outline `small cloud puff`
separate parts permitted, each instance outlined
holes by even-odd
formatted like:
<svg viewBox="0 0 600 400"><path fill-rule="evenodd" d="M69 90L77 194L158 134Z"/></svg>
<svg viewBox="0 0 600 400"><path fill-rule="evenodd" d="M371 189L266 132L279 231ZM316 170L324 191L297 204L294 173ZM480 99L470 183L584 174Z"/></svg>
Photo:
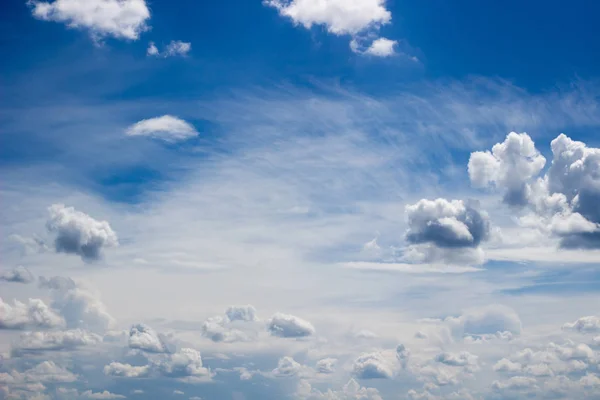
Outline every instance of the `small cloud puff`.
<svg viewBox="0 0 600 400"><path fill-rule="evenodd" d="M72 207L67 207L62 204L55 204L48 208L50 217L46 225L49 232L55 234L54 247L57 252L79 255L84 261L94 261L100 259L105 248L115 247L119 245L117 236L107 221L99 221L84 213L77 211Z"/></svg>
<svg viewBox="0 0 600 400"><path fill-rule="evenodd" d="M300 318L292 315L280 313L277 313L272 316L267 325L267 330L272 334L270 335L286 338L298 338L310 336L315 333L315 329L311 323Z"/></svg>
<svg viewBox="0 0 600 400"><path fill-rule="evenodd" d="M147 55L150 56L167 58L168 57L180 56L185 57L191 50L191 43L187 42L177 41L172 40L165 48L164 52L160 52L154 42L150 42L147 51Z"/></svg>
<svg viewBox="0 0 600 400"><path fill-rule="evenodd" d="M193 125L177 117L170 115L163 116L142 120L130 126L125 132L127 136L146 136L172 143L187 140L199 135Z"/></svg>

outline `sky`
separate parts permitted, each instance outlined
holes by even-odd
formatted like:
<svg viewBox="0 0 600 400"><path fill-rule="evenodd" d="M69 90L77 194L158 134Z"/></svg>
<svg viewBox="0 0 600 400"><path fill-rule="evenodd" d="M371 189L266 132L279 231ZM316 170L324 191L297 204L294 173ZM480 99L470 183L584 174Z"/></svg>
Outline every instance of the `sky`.
<svg viewBox="0 0 600 400"><path fill-rule="evenodd" d="M600 399L600 137L600 32L596 22L600 4L588 0L563 1L227 0L216 2L148 0L4 0L0 6L0 284L0 399L71 400L105 399L266 400L409 400Z"/></svg>

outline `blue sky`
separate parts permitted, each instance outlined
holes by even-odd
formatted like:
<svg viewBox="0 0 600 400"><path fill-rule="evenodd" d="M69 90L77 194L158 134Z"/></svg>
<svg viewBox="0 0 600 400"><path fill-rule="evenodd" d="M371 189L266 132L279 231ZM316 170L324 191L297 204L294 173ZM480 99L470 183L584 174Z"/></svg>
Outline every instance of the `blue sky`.
<svg viewBox="0 0 600 400"><path fill-rule="evenodd" d="M600 315L596 306L600 283L600 159L599 54L596 21L600 6L590 1L534 1L266 0L208 2L147 0L6 0L1 6L0 123L0 399L300 399L304 400L457 399L600 399Z"/></svg>

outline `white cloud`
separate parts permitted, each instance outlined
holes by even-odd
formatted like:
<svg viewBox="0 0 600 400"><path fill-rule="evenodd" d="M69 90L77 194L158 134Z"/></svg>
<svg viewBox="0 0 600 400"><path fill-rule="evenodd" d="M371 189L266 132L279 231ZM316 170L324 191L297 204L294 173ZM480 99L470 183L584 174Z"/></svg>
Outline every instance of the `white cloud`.
<svg viewBox="0 0 600 400"><path fill-rule="evenodd" d="M316 364L316 368L317 372L325 374L330 374L335 372L335 368L338 360L334 358L327 358L319 360Z"/></svg>
<svg viewBox="0 0 600 400"><path fill-rule="evenodd" d="M292 315L280 313L275 313L268 322L267 328L271 335L287 338L293 338L310 336L315 333L315 329L311 323L298 317Z"/></svg>
<svg viewBox="0 0 600 400"><path fill-rule="evenodd" d="M150 42L147 51L147 55L150 56L167 58L168 57L180 56L184 57L188 55L191 50L191 43L187 42L179 41L172 40L169 44L167 44L162 52L158 49L154 42Z"/></svg>
<svg viewBox="0 0 600 400"><path fill-rule="evenodd" d="M15 346L17 351L50 351L48 350L58 351L68 349L73 349L78 347L97 344L102 342L102 338L98 335L78 329L65 331L45 331L27 332L21 335Z"/></svg>
<svg viewBox="0 0 600 400"><path fill-rule="evenodd" d="M100 400L123 399L127 397L117 394L112 393L107 391L99 392L92 392L91 390L87 390L81 394L81 398L82 397L87 399Z"/></svg>
<svg viewBox="0 0 600 400"><path fill-rule="evenodd" d="M391 379L393 375L393 367L388 359L384 357L381 353L368 353L360 356L353 362L353 372L354 376L360 379Z"/></svg>
<svg viewBox="0 0 600 400"><path fill-rule="evenodd" d="M30 0L29 3L32 8L32 15L39 19L64 23L69 27L89 30L94 39L99 40L108 37L119 39L137 40L142 32L148 29L147 22L150 18L150 12L144 0L62 0L46 1Z"/></svg>
<svg viewBox="0 0 600 400"><path fill-rule="evenodd" d="M203 324L202 329L203 335L215 342L224 342L228 343L240 341L246 341L250 338L243 331L230 327L229 320L230 319L219 316L208 318Z"/></svg>
<svg viewBox="0 0 600 400"><path fill-rule="evenodd" d="M473 367L477 366L478 362L478 357L466 351L458 353L454 353L446 352L438 354L435 359L438 362L446 365L460 367Z"/></svg>
<svg viewBox="0 0 600 400"><path fill-rule="evenodd" d="M391 12L386 9L384 0L269 0L265 0L264 4L276 8L282 16L292 19L294 23L302 25L308 29L315 25L324 25L330 33L339 35L346 34L355 34L370 28L376 27L391 22Z"/></svg>
<svg viewBox="0 0 600 400"><path fill-rule="evenodd" d="M562 329L573 330L583 333L596 333L600 332L600 317L594 316L585 316L587 317L582 317L575 321L571 323L565 323Z"/></svg>
<svg viewBox="0 0 600 400"><path fill-rule="evenodd" d="M143 324L136 324L131 327L129 334L128 344L130 348L155 353L163 353L168 351L167 347L158 333L148 326Z"/></svg>
<svg viewBox="0 0 600 400"><path fill-rule="evenodd" d="M167 359L157 364L157 370L164 376L180 378L190 377L205 378L210 377L210 371L206 368L203 365L200 352L194 349L188 348L182 348L177 353L169 354Z"/></svg>
<svg viewBox="0 0 600 400"><path fill-rule="evenodd" d="M530 183L531 179L538 176L547 161L536 148L532 139L525 133L519 134L511 131L507 136L504 142L494 145L491 151L471 153L468 165L469 176L473 185L477 187L484 187L492 186L503 192L503 201L510 205L524 205L528 203L531 190Z"/></svg>
<svg viewBox="0 0 600 400"><path fill-rule="evenodd" d="M133 378L137 378L144 377L148 375L150 371L150 367L148 365L142 366L134 366L127 364L117 362L113 362L105 366L103 370L105 375L115 377Z"/></svg>
<svg viewBox="0 0 600 400"><path fill-rule="evenodd" d="M55 251L79 255L84 261L92 261L97 260L102 257L103 249L118 246L118 240L117 236L107 221L99 221L84 213L77 211L72 207L66 207L61 204L55 204L48 208L50 217L46 225L48 231L56 235L54 243Z"/></svg>
<svg viewBox="0 0 600 400"><path fill-rule="evenodd" d="M77 381L77 376L56 364L52 361L45 361L38 364L32 368L25 371L21 374L17 373L16 378L18 380L26 382L53 383L67 383Z"/></svg>
<svg viewBox="0 0 600 400"><path fill-rule="evenodd" d="M0 281L12 282L19 283L29 283L34 282L35 278L31 272L26 268L22 266L18 266L12 270L4 273L0 274Z"/></svg>
<svg viewBox="0 0 600 400"><path fill-rule="evenodd" d="M166 142L174 142L183 141L197 136L198 134L194 126L179 118L169 115L165 115L163 116L142 120L129 127L126 131L127 136L146 136L162 140Z"/></svg>
<svg viewBox="0 0 600 400"><path fill-rule="evenodd" d="M49 307L40 299L29 299L26 304L16 300L13 301L13 305L6 303L0 297L0 329L52 328L63 327L66 321L53 310Z"/></svg>
<svg viewBox="0 0 600 400"><path fill-rule="evenodd" d="M363 387L353 379L350 379L341 390L336 390L328 389L326 392L322 392L317 389L312 387L310 383L306 380L300 380L297 388L296 397L303 400L383 400L378 390L374 388Z"/></svg>
<svg viewBox="0 0 600 400"><path fill-rule="evenodd" d="M395 54L395 46L399 43L396 41L381 37L373 41L369 47L365 50L365 54L380 57L388 57Z"/></svg>
<svg viewBox="0 0 600 400"><path fill-rule="evenodd" d="M249 322L258 320L256 313L256 309L251 305L244 305L240 306L229 306L225 313L227 317L230 321L245 321Z"/></svg>
<svg viewBox="0 0 600 400"><path fill-rule="evenodd" d="M103 332L110 328L115 324L115 320L108 312L106 307L97 294L69 278L59 277L54 277L50 278L40 277L39 280L40 287L50 289L53 296L52 308L60 312L69 328L80 328L89 330L95 332Z"/></svg>
<svg viewBox="0 0 600 400"><path fill-rule="evenodd" d="M278 362L277 368L272 371L273 375L277 377L289 377L294 376L301 372L303 366L297 362L291 357L285 357L281 358Z"/></svg>
<svg viewBox="0 0 600 400"><path fill-rule="evenodd" d="M499 305L492 305L484 307L474 308L467 310L458 317L449 317L445 319L452 329L455 335L461 337L466 334L476 335L497 334L495 333L509 332L513 334L520 334L522 329L522 323L517 313L510 308Z"/></svg>

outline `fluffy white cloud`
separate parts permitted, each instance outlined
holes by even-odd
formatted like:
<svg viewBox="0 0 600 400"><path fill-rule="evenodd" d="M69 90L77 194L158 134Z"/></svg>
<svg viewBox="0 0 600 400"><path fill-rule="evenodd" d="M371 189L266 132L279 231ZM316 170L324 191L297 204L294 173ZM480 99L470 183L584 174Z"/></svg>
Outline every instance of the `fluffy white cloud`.
<svg viewBox="0 0 600 400"><path fill-rule="evenodd" d="M104 332L115 324L114 318L108 313L104 304L96 294L69 278L59 277L54 277L50 278L40 277L39 282L40 287L50 289L53 296L52 308L60 312L66 321L68 328L80 328L96 332Z"/></svg>
<svg viewBox="0 0 600 400"><path fill-rule="evenodd" d="M528 377L520 376L512 377L505 381L494 381L492 384L492 388L496 391L512 391L517 390L532 389L536 387L536 379Z"/></svg>
<svg viewBox="0 0 600 400"><path fill-rule="evenodd" d="M16 351L41 351L73 349L78 347L97 344L102 342L102 337L98 335L79 329L64 331L45 331L27 332L21 335L19 339L16 343Z"/></svg>
<svg viewBox="0 0 600 400"><path fill-rule="evenodd" d="M14 376L17 381L30 382L37 383L35 382L44 383L67 383L77 381L77 376L65 369L59 366L52 361L45 361L38 364L32 368L27 370L22 373L16 373Z"/></svg>
<svg viewBox="0 0 600 400"><path fill-rule="evenodd" d="M395 47L398 42L394 40L387 39L382 37L374 40L369 47L365 50L365 54L368 54L373 56L382 57L387 57L395 54Z"/></svg>
<svg viewBox="0 0 600 400"><path fill-rule="evenodd" d="M131 136L146 136L162 140L169 143L183 141L197 136L198 134L193 125L177 117L169 115L164 115L164 116L147 119L142 120L129 127L126 131L126 135Z"/></svg>
<svg viewBox="0 0 600 400"><path fill-rule="evenodd" d="M102 255L102 251L106 248L118 246L118 240L117 236L107 221L99 221L84 213L77 211L72 207L67 207L62 204L55 204L48 208L50 217L46 225L48 231L56 235L54 245L56 251L66 253L79 255L83 260L88 261L98 260Z"/></svg>
<svg viewBox="0 0 600 400"><path fill-rule="evenodd" d="M381 353L370 353L368 354L363 354L356 359L353 364L353 372L354 376L360 379L390 379L393 375L393 367L388 359L384 357Z"/></svg>
<svg viewBox="0 0 600 400"><path fill-rule="evenodd" d="M573 330L583 333L596 333L600 332L600 318L596 316L585 316L587 317L582 317L575 321L571 323L565 323L562 329Z"/></svg>
<svg viewBox="0 0 600 400"><path fill-rule="evenodd" d="M491 152L473 152L469 162L469 175L474 186L479 187L493 186L503 192L504 202L513 206L527 207L532 213L520 219L524 226L536 228L544 233L552 234L560 238L561 248L600 248L600 212L597 205L600 200L600 179L597 174L600 169L600 149L588 147L585 143L575 141L563 134L551 141L552 162L545 175L541 175L546 160L535 147L534 143L527 134L519 134L512 132L506 138L504 142L494 145Z"/></svg>
<svg viewBox="0 0 600 400"><path fill-rule="evenodd" d="M147 365L143 366L134 366L127 364L116 362L112 362L104 367L103 371L105 375L115 377L134 378L138 378L145 377L149 374L150 370L150 366Z"/></svg>
<svg viewBox="0 0 600 400"><path fill-rule="evenodd" d="M231 306L226 310L225 314L230 321L256 321L258 320L255 308L251 305L243 305L241 306Z"/></svg>
<svg viewBox="0 0 600 400"><path fill-rule="evenodd" d="M112 393L107 391L99 392L93 392L90 390L84 391L86 392L81 393L81 397L85 398L86 399L101 400L122 399L126 398L125 396Z"/></svg>
<svg viewBox="0 0 600 400"><path fill-rule="evenodd" d="M404 254L404 260L413 263L434 263L442 261L453 264L472 263L483 263L483 253L479 246L484 241L489 238L490 226L487 214L477 209L475 204L469 204L459 200L450 201L442 198L434 200L423 199L416 203L405 207L408 220L408 229L405 236L406 240L411 244Z"/></svg>
<svg viewBox="0 0 600 400"><path fill-rule="evenodd" d="M34 282L35 278L31 272L26 268L22 266L18 266L12 270L4 273L0 274L0 281L12 282L19 283L29 283Z"/></svg>
<svg viewBox="0 0 600 400"><path fill-rule="evenodd" d="M491 186L503 192L503 201L510 205L524 205L528 203L531 190L530 183L531 179L538 176L547 161L536 148L532 139L525 133L519 134L511 131L507 136L504 142L494 145L491 151L482 152L478 151L471 154L468 165L469 176L473 186L483 188Z"/></svg>
<svg viewBox="0 0 600 400"><path fill-rule="evenodd" d="M316 364L316 368L317 372L325 374L330 374L335 372L335 368L337 363L337 359L333 358L326 358L319 360Z"/></svg>
<svg viewBox="0 0 600 400"><path fill-rule="evenodd" d="M180 378L189 377L194 377L201 378L210 376L210 371L206 368L203 365L200 352L194 349L188 348L183 348L175 353L169 354L167 359L157 364L157 370L164 376Z"/></svg>
<svg viewBox="0 0 600 400"><path fill-rule="evenodd" d="M191 43L177 40L177 41L172 40L165 48L161 53L154 42L150 42L147 51L148 56L162 57L185 56L190 52L191 48Z"/></svg>
<svg viewBox="0 0 600 400"><path fill-rule="evenodd" d="M391 12L386 9L384 0L268 0L264 0L266 5L276 8L282 16L288 17L296 24L302 25L308 29L315 25L324 25L330 33L339 35L344 34L355 34L370 28L389 23L391 19Z"/></svg>
<svg viewBox="0 0 600 400"><path fill-rule="evenodd" d="M300 318L292 315L280 313L275 313L268 322L267 328L271 335L287 338L293 338L310 336L315 333L315 329L311 323Z"/></svg>
<svg viewBox="0 0 600 400"><path fill-rule="evenodd" d="M513 334L520 334L522 327L521 321L517 313L513 310L507 307L499 305L492 305L487 307L475 308L467 310L459 317L448 317L445 321L449 324L452 329L454 334L460 337L464 335L482 335L509 332Z"/></svg>
<svg viewBox="0 0 600 400"><path fill-rule="evenodd" d="M34 17L44 20L64 23L69 27L89 30L95 39L101 39L105 37L113 37L119 39L137 40L142 32L148 29L147 22L150 18L150 12L144 0L63 0L45 1L31 0L29 2Z"/></svg>
<svg viewBox="0 0 600 400"><path fill-rule="evenodd" d="M286 356L280 359L276 368L272 372L274 376L279 377L288 377L297 375L302 369L302 365L297 362L291 357Z"/></svg>
<svg viewBox="0 0 600 400"><path fill-rule="evenodd" d="M446 352L438 354L435 358L436 361L443 364L451 366L462 367L473 367L477 366L478 361L478 357L466 351L458 353L454 353Z"/></svg>
<svg viewBox="0 0 600 400"><path fill-rule="evenodd" d="M65 320L53 310L49 307L40 299L29 299L26 304L16 300L13 301L13 305L6 303L0 297L0 329L15 329L38 328L55 328L65 326Z"/></svg>
<svg viewBox="0 0 600 400"><path fill-rule="evenodd" d="M315 388L313 388L309 382L305 380L301 380L298 384L296 395L297 398L305 400L383 400L378 390L374 388L361 387L360 384L353 379L350 379L341 390L335 390L329 389L325 392L322 392Z"/></svg>
<svg viewBox="0 0 600 400"><path fill-rule="evenodd" d="M153 353L162 353L167 352L168 349L163 340L158 333L148 326L143 324L136 324L131 327L129 334L128 344L130 348L137 349Z"/></svg>
<svg viewBox="0 0 600 400"><path fill-rule="evenodd" d="M215 342L223 342L230 343L240 341L246 341L250 338L243 331L230 327L229 320L227 317L216 316L208 319L203 323L202 330L203 335Z"/></svg>

